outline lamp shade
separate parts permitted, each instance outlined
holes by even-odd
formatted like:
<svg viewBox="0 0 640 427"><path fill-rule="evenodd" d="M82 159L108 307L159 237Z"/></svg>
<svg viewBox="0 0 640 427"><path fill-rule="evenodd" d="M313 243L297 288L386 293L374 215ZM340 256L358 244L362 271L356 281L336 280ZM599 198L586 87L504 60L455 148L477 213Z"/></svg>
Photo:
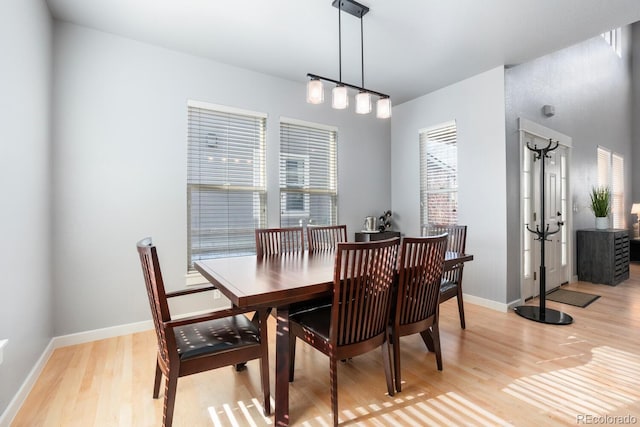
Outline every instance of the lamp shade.
<svg viewBox="0 0 640 427"><path fill-rule="evenodd" d="M377 118L381 118L383 119L390 118L392 114L392 107L390 98L387 97L378 99L376 107L376 114Z"/></svg>
<svg viewBox="0 0 640 427"><path fill-rule="evenodd" d="M348 107L348 95L347 88L343 85L338 85L333 89L332 94L332 107L335 109L344 109Z"/></svg>
<svg viewBox="0 0 640 427"><path fill-rule="evenodd" d="M632 205L631 214L635 214L640 216L640 203L635 203Z"/></svg>
<svg viewBox="0 0 640 427"><path fill-rule="evenodd" d="M355 112L358 114L366 114L370 113L372 109L371 100L371 96L369 92L360 91L356 96L356 101Z"/></svg>
<svg viewBox="0 0 640 427"><path fill-rule="evenodd" d="M307 85L307 102L313 104L320 104L324 102L324 91L322 81L314 78L309 81Z"/></svg>

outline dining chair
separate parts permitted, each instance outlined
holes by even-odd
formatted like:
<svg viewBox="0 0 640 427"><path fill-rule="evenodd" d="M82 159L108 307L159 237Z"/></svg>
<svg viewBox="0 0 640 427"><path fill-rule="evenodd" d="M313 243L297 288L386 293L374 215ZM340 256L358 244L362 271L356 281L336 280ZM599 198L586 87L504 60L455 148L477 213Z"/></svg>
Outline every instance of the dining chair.
<svg viewBox="0 0 640 427"><path fill-rule="evenodd" d="M440 303L448 300L454 297L457 297L460 322L462 330L466 328L464 310L462 284L464 263L460 263L447 270L444 271L440 291ZM437 225L431 224L422 227L422 236L429 236L447 233L448 235L447 251L461 253L465 253L467 225Z"/></svg>
<svg viewBox="0 0 640 427"><path fill-rule="evenodd" d="M329 306L324 306L290 315L290 381L294 380L296 337L329 357L330 361L330 373L331 403L334 425L338 425L337 361L351 358L381 347L382 351L384 371L389 395L394 394L388 335L389 316L392 298L392 291L399 244L399 238L371 242L337 243L333 290L333 303Z"/></svg>
<svg viewBox="0 0 640 427"><path fill-rule="evenodd" d="M442 370L442 361L438 322L439 294L447 242L447 235L431 237L404 237L401 246L398 265L398 277L396 299L392 312L390 327L390 339L393 350L393 354L396 391L401 392L401 364L400 337L420 333L428 349L435 353L438 370Z"/></svg>
<svg viewBox="0 0 640 427"><path fill-rule="evenodd" d="M287 228L262 228L255 229L256 251L258 259L266 256L297 252L303 252L305 247L304 242L304 232L302 227L291 227Z"/></svg>
<svg viewBox="0 0 640 427"><path fill-rule="evenodd" d="M255 310L232 308L181 318L172 318L167 299L176 297L214 290L214 286L170 292L166 292L161 272L156 248L150 237L139 241L137 245L156 333L158 348L153 397L158 398L163 374L165 378L163 420L162 425L168 427L172 424L178 378L259 358L263 398L263 411L266 416L270 414L270 399L268 349L266 320L268 315L264 309L258 310L257 324L252 323L244 313Z"/></svg>
<svg viewBox="0 0 640 427"><path fill-rule="evenodd" d="M334 250L336 249L338 243L347 242L347 229L346 225L315 226L307 225L307 238L309 251Z"/></svg>

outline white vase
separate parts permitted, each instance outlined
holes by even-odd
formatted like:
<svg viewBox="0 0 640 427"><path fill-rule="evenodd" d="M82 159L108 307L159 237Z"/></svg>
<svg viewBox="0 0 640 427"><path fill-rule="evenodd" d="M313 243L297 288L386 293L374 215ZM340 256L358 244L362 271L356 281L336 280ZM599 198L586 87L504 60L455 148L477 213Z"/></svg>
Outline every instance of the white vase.
<svg viewBox="0 0 640 427"><path fill-rule="evenodd" d="M600 229L600 230L609 228L609 218L607 217L596 217L595 220L595 225L596 229Z"/></svg>

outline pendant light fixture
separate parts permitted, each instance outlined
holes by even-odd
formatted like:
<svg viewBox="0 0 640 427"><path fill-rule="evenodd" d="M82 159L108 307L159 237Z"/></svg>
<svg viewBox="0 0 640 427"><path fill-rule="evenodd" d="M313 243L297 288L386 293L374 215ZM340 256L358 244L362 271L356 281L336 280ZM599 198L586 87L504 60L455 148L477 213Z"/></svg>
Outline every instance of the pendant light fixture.
<svg viewBox="0 0 640 427"><path fill-rule="evenodd" d="M326 81L336 84L332 91L332 107L335 109L346 109L349 104L348 87L359 91L355 97L355 111L359 114L367 114L371 112L372 108L372 95L378 97L376 104L376 116L383 119L391 117L391 101L389 95L368 89L364 88L364 60L363 37L363 17L369 10L369 8L352 0L334 0L332 5L338 8L339 34L339 79L335 80L309 73L307 75L310 79L307 85L307 102L313 104L321 104L324 100L324 89L321 81ZM342 81L342 72L341 61L342 57L341 46L341 16L343 10L348 13L360 19L361 29L361 85L359 86L347 83Z"/></svg>

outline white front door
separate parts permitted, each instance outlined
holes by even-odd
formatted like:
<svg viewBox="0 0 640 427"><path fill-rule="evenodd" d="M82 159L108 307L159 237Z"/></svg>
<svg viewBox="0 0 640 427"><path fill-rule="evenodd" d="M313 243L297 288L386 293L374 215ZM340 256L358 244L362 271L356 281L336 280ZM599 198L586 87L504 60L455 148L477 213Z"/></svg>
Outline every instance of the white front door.
<svg viewBox="0 0 640 427"><path fill-rule="evenodd" d="M522 238L523 242L522 295L523 300L536 296L540 293L541 242L536 234L528 230L542 231L541 162L545 161L544 186L544 219L545 229L551 233L557 230L559 232L548 235L545 245L546 292L568 281L569 275L568 250L569 252L568 231L570 218L568 195L568 147L560 144L557 149L548 152L546 158L538 158L537 154L527 148L527 142L531 147L544 148L549 144L549 140L529 132L522 132L522 158L521 173L522 195Z"/></svg>

